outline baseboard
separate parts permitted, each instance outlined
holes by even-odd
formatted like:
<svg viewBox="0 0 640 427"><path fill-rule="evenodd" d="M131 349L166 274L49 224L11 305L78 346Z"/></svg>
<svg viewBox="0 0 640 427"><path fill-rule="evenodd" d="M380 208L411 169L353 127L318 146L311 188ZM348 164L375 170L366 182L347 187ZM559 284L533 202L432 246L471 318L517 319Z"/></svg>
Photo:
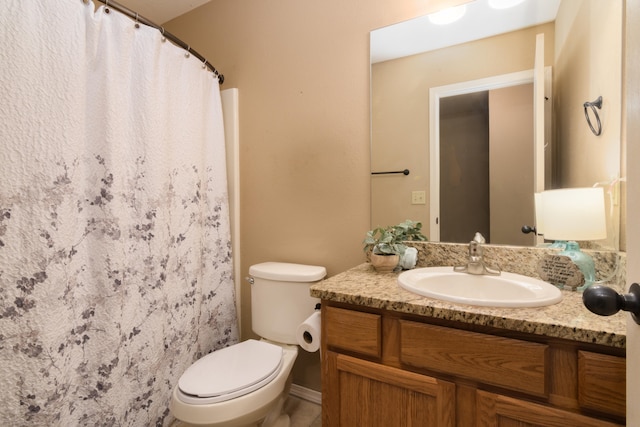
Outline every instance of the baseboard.
<svg viewBox="0 0 640 427"><path fill-rule="evenodd" d="M291 385L290 393L291 395L317 404L321 404L321 392L316 391L296 384Z"/></svg>

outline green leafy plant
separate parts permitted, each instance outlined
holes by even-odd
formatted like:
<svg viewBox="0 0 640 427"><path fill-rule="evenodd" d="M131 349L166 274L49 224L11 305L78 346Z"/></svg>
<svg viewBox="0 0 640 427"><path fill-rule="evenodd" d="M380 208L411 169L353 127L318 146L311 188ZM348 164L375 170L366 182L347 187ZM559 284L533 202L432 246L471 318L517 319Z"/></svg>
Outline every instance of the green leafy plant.
<svg viewBox="0 0 640 427"><path fill-rule="evenodd" d="M422 224L419 222L407 220L399 224L385 227L378 227L367 232L366 236L363 242L365 244L364 249L365 253L371 249L373 253L381 255L403 255L407 247L403 242L410 241L427 241L427 237L421 233Z"/></svg>

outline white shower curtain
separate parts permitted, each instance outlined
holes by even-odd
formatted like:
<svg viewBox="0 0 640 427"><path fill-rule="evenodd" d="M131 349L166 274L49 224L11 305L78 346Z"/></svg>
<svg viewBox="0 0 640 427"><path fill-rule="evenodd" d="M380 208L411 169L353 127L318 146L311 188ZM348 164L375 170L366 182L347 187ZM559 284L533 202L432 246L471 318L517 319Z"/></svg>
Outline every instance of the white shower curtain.
<svg viewBox="0 0 640 427"><path fill-rule="evenodd" d="M13 426L167 426L171 420L168 409L171 392L183 370L199 356L237 341L221 106L218 83L199 61L165 40L157 30L135 23L122 14L75 0L2 0L0 12L0 424Z"/></svg>

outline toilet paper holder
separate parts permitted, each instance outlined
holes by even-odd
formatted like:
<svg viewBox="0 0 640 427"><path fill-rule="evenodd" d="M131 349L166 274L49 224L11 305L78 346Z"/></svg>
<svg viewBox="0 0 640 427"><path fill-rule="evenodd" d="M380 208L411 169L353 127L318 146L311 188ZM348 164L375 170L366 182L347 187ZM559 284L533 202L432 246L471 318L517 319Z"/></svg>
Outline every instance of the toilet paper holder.
<svg viewBox="0 0 640 427"><path fill-rule="evenodd" d="M321 313L320 309L322 304L317 303L314 312L302 323L296 328L296 340L303 350L313 353L320 350L321 332L321 324L320 319Z"/></svg>
<svg viewBox="0 0 640 427"><path fill-rule="evenodd" d="M313 337L310 332L305 330L303 333L303 339L307 344L311 344L313 341ZM321 303L317 303L315 306L315 311L317 311L321 309Z"/></svg>

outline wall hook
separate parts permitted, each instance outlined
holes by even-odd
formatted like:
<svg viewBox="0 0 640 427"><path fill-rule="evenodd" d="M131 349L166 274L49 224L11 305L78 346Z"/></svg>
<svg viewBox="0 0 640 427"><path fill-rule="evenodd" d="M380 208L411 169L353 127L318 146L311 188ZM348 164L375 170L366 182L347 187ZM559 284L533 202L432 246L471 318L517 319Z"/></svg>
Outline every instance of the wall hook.
<svg viewBox="0 0 640 427"><path fill-rule="evenodd" d="M602 96L600 96L594 101L590 102L586 102L583 104L585 117L590 128L594 135L598 136L601 134L602 128L601 122L599 117L598 110L602 108ZM596 130L591 122L589 112L590 108L596 120Z"/></svg>

